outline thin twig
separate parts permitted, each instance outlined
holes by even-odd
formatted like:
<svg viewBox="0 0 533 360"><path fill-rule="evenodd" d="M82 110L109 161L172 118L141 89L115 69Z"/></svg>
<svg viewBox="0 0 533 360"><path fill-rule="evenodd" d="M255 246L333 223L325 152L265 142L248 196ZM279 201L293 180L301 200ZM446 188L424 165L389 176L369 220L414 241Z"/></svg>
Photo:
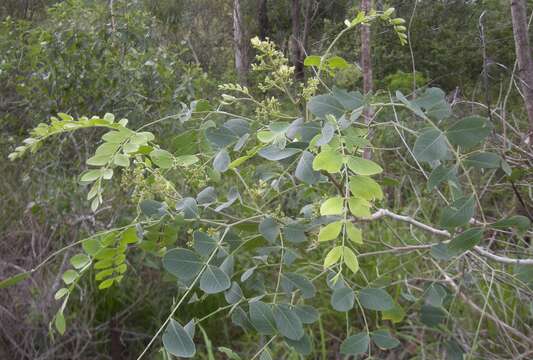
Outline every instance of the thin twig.
<svg viewBox="0 0 533 360"><path fill-rule="evenodd" d="M388 217L399 221L406 222L410 224L433 234L449 238L451 238L450 232L446 230L436 228L421 222L411 217L394 213L386 209L380 209L369 217L362 220L373 221L384 217ZM492 260L503 264L524 265L533 265L533 259L518 259L497 255L480 246L477 245L472 249L482 256ZM433 246L435 244L429 244L427 245L419 245L407 248L398 248L397 251L406 251L417 250ZM471 219L470 223L478 223L475 219ZM394 252L394 249L390 249L389 251L385 250L387 252Z"/></svg>

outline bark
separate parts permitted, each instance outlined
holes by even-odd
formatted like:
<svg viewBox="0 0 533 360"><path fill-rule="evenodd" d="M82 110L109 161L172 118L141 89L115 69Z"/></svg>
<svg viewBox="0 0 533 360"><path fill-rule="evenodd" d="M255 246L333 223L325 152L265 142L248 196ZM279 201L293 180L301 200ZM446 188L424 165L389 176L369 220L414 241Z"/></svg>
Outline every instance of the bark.
<svg viewBox="0 0 533 360"><path fill-rule="evenodd" d="M292 0L291 14L292 22L291 50L292 57L292 61L295 68L295 79L300 81L304 79L303 53L302 48L302 41L301 34L302 36L300 17L300 0Z"/></svg>
<svg viewBox="0 0 533 360"><path fill-rule="evenodd" d="M269 28L268 7L268 0L258 0L258 17L259 33L259 37L261 40L265 40L268 36L269 32Z"/></svg>
<svg viewBox="0 0 533 360"><path fill-rule="evenodd" d="M361 64L363 76L363 94L366 95L373 91L373 77L372 73L371 50L370 46L371 36L370 25L363 25L361 28ZM363 112L364 122L368 125L371 121L373 117L373 111L370 107L366 107ZM371 0L361 0L361 11L368 13L371 8ZM363 156L367 159L371 158L371 153L369 149L365 149Z"/></svg>
<svg viewBox="0 0 533 360"><path fill-rule="evenodd" d="M234 0L233 13L233 27L235 58L235 63L237 75L241 83L246 83L246 78L249 66L248 62L247 53L247 44L245 39L244 30L239 0Z"/></svg>
<svg viewBox="0 0 533 360"><path fill-rule="evenodd" d="M306 49L307 49L309 34L313 15L312 12L312 5L314 1L315 0L306 0L306 4L304 18L304 25L302 39L301 49L302 63L305 58L306 54L305 48ZM318 10L318 7L315 9Z"/></svg>
<svg viewBox="0 0 533 360"><path fill-rule="evenodd" d="M114 33L116 32L116 22L114 12L114 0L109 0L108 4L111 18L111 32Z"/></svg>
<svg viewBox="0 0 533 360"><path fill-rule="evenodd" d="M113 317L110 322L110 328L109 326L110 336L110 358L113 360L119 360L124 359L123 354L125 350L120 338L121 334L119 327L119 323L116 317Z"/></svg>
<svg viewBox="0 0 533 360"><path fill-rule="evenodd" d="M529 130L526 139L526 143L531 146L533 138L533 62L528 35L528 28L526 0L511 0L511 11L513 30L518 67L518 74L523 94L524 101L529 121Z"/></svg>

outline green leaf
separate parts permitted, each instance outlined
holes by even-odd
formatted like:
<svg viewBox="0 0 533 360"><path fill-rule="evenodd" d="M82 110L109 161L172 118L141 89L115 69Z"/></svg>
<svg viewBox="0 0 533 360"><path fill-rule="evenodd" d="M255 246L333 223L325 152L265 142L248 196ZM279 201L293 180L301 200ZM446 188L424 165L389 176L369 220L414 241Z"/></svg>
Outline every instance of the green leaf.
<svg viewBox="0 0 533 360"><path fill-rule="evenodd" d="M115 165L127 168L130 164L130 160L128 156L123 154L116 154L114 158L114 163Z"/></svg>
<svg viewBox="0 0 533 360"><path fill-rule="evenodd" d="M208 265L205 270L200 279L200 289L209 294L213 294L221 292L227 290L231 285L228 275L219 268L211 265Z"/></svg>
<svg viewBox="0 0 533 360"><path fill-rule="evenodd" d="M196 251L202 256L206 257L210 256L212 252L216 249L217 245L216 241L206 233L201 231L195 231L193 234L193 246Z"/></svg>
<svg viewBox="0 0 533 360"><path fill-rule="evenodd" d="M464 352L460 345L453 339L450 339L450 340L446 342L446 350L447 360L464 360Z"/></svg>
<svg viewBox="0 0 533 360"><path fill-rule="evenodd" d="M425 303L435 307L439 307L443 306L445 298L446 298L447 294L446 288L440 284L432 283L427 288L425 294Z"/></svg>
<svg viewBox="0 0 533 360"><path fill-rule="evenodd" d="M105 280L99 284L98 289L101 290L111 287L115 281L115 278L112 278Z"/></svg>
<svg viewBox="0 0 533 360"><path fill-rule="evenodd" d="M272 142L276 138L276 134L273 132L269 130L263 130L257 132L257 139L261 142L267 144Z"/></svg>
<svg viewBox="0 0 533 360"><path fill-rule="evenodd" d="M314 159L312 164L313 170L317 171L321 170L325 170L329 173L339 173L343 164L343 158L341 154L333 150L324 150L317 155Z"/></svg>
<svg viewBox="0 0 533 360"><path fill-rule="evenodd" d="M319 181L320 177L320 172L314 171L312 166L314 159L314 155L307 151L304 151L301 156L296 168L295 173L295 177L301 181L307 184L312 185Z"/></svg>
<svg viewBox="0 0 533 360"><path fill-rule="evenodd" d="M183 215L185 219L192 219L197 218L199 214L196 199L191 197L187 197L183 199L176 205L176 209L179 210L183 211Z"/></svg>
<svg viewBox="0 0 533 360"><path fill-rule="evenodd" d="M407 106L407 108L414 112L417 115L425 119L427 118L427 117L420 107L415 103L410 101L398 90L397 89L396 94L397 99Z"/></svg>
<svg viewBox="0 0 533 360"><path fill-rule="evenodd" d="M332 93L336 100L344 107L345 111L352 111L357 109L361 109L365 104L364 100L364 96L358 91L353 91L349 92L343 89L337 87L333 87ZM347 128L343 132L349 138L357 133L354 128ZM368 143L358 145L368 145ZM363 139L364 142L367 139Z"/></svg>
<svg viewBox="0 0 533 360"><path fill-rule="evenodd" d="M519 280L526 284L532 289L533 289L533 266L525 264L518 264L514 266L513 272L515 277ZM533 308L531 310L533 313Z"/></svg>
<svg viewBox="0 0 533 360"><path fill-rule="evenodd" d="M473 196L468 197L464 197L460 198L455 201L449 206L443 209L441 214L440 223L442 227L449 228L453 228L467 224L474 215L475 209L475 201Z"/></svg>
<svg viewBox="0 0 533 360"><path fill-rule="evenodd" d="M213 166L215 170L222 173L228 170L229 165L231 161L231 159L226 149L222 148L217 154L214 158L213 162Z"/></svg>
<svg viewBox="0 0 533 360"><path fill-rule="evenodd" d="M225 299L228 303L229 304L235 304L239 302L243 297L243 293L241 288L238 283L234 281L231 286L224 294Z"/></svg>
<svg viewBox="0 0 533 360"><path fill-rule="evenodd" d="M208 100L204 99L199 99L191 102L190 107L192 111L196 113L201 112L206 112L211 110L212 108Z"/></svg>
<svg viewBox="0 0 533 360"><path fill-rule="evenodd" d="M182 155L175 158L176 165L186 167L190 166L198 162L199 160L199 158L195 155Z"/></svg>
<svg viewBox="0 0 533 360"><path fill-rule="evenodd" d="M438 160L446 160L451 158L447 142L444 134L440 130L433 128L428 128L423 130L415 142L413 149L413 154L418 161L432 162Z"/></svg>
<svg viewBox="0 0 533 360"><path fill-rule="evenodd" d="M228 348L224 347L218 347L218 351L219 351L225 354L229 360L241 360L241 357L236 353L232 350Z"/></svg>
<svg viewBox="0 0 533 360"><path fill-rule="evenodd" d="M427 326L431 327L435 327L445 321L447 316L446 312L441 308L425 304L421 308L421 322Z"/></svg>
<svg viewBox="0 0 533 360"><path fill-rule="evenodd" d="M214 187L210 186L209 186L204 189L198 193L196 199L198 204L203 205L208 205L216 202L217 200L217 195Z"/></svg>
<svg viewBox="0 0 533 360"><path fill-rule="evenodd" d="M95 279L96 281L100 281L109 276L113 275L114 271L114 269L108 269L101 271L97 273L96 272Z"/></svg>
<svg viewBox="0 0 533 360"><path fill-rule="evenodd" d="M327 122L322 128L320 137L316 140L315 145L318 147L326 145L331 142L334 136L335 132L335 127L332 122ZM335 121L335 119L331 119L329 120Z"/></svg>
<svg viewBox="0 0 533 360"><path fill-rule="evenodd" d="M440 121L450 116L451 114L451 108L446 99L445 94L440 88L428 88L418 94L417 98L411 101L407 100L399 90L396 93L397 98L405 104L405 105L419 116L423 118L432 118Z"/></svg>
<svg viewBox="0 0 533 360"><path fill-rule="evenodd" d="M314 115L319 118L325 118L327 114L333 115L336 119L343 115L345 110L343 106L336 100L334 96L327 94L325 95L318 95L311 98L308 103L308 108L310 112Z"/></svg>
<svg viewBox="0 0 533 360"><path fill-rule="evenodd" d="M96 155L88 159L87 159L86 163L87 165L96 166L103 166L107 164L112 160L113 154L109 154L111 155Z"/></svg>
<svg viewBox="0 0 533 360"><path fill-rule="evenodd" d="M166 351L175 356L186 358L192 358L196 352L196 348L194 343L192 339L188 333L178 322L173 319L171 319L164 332L163 337L163 344Z"/></svg>
<svg viewBox="0 0 533 360"><path fill-rule="evenodd" d="M117 249L115 248L104 248L100 250L99 250L97 254L94 255L95 259L100 260L105 259L109 259L114 257L117 253Z"/></svg>
<svg viewBox="0 0 533 360"><path fill-rule="evenodd" d="M130 141L133 143L144 146L148 144L148 142L154 140L155 136L150 132L139 132L134 134Z"/></svg>
<svg viewBox="0 0 533 360"><path fill-rule="evenodd" d="M341 354L348 355L357 355L367 353L370 341L370 337L364 332L359 333L351 336L345 339L342 343L340 349Z"/></svg>
<svg viewBox="0 0 533 360"><path fill-rule="evenodd" d="M431 248L431 256L437 260L442 260L446 261L450 259L454 256L457 255L449 249L448 244L444 243L440 243L433 245Z"/></svg>
<svg viewBox="0 0 533 360"><path fill-rule="evenodd" d="M254 301L256 302L251 302L249 306L250 310L250 320L252 324L255 328L260 334L269 335L275 334L275 322L271 306L260 301Z"/></svg>
<svg viewBox="0 0 533 360"><path fill-rule="evenodd" d="M379 288L364 288L359 291L358 297L360 302L363 307L370 310L382 311L391 310L394 306L394 301L390 295L384 290Z"/></svg>
<svg viewBox="0 0 533 360"><path fill-rule="evenodd" d="M300 289L302 296L302 298L307 299L313 298L316 293L315 285L314 287L313 283L304 276L300 274L294 273L287 273L282 275L282 285L287 292L291 292L295 288Z"/></svg>
<svg viewBox="0 0 533 360"><path fill-rule="evenodd" d="M304 66L308 67L313 66L319 66L321 62L321 56L315 55L308 55L304 60Z"/></svg>
<svg viewBox="0 0 533 360"><path fill-rule="evenodd" d="M483 228L472 228L465 231L453 239L448 245L450 249L455 252L461 253L472 249L476 245L480 242L483 234Z"/></svg>
<svg viewBox="0 0 533 360"><path fill-rule="evenodd" d="M259 226L259 231L263 237L272 243L275 242L278 237L280 233L280 228L276 221L272 218L271 217L267 217L262 220Z"/></svg>
<svg viewBox="0 0 533 360"><path fill-rule="evenodd" d="M323 202L320 208L320 213L322 216L333 215L341 215L343 212L344 200L341 196L337 197L330 198Z"/></svg>
<svg viewBox="0 0 533 360"><path fill-rule="evenodd" d="M427 183L427 187L429 191L431 191L440 184L445 181L452 180L456 181L457 173L457 167L455 166L448 168L441 164L432 171L430 175Z"/></svg>
<svg viewBox="0 0 533 360"><path fill-rule="evenodd" d="M118 144L120 144L133 135L133 132L129 130L124 129L120 129L119 131L112 130L106 133L102 136L102 140L106 142Z"/></svg>
<svg viewBox="0 0 533 360"><path fill-rule="evenodd" d="M308 335L304 334L301 338L297 340L293 340L286 338L285 339L286 343L293 348L294 348L294 350L300 354L305 356L311 354L311 353L313 349L312 343Z"/></svg>
<svg viewBox="0 0 533 360"><path fill-rule="evenodd" d="M347 161L347 165L355 174L360 175L366 176L375 175L381 173L383 170L379 165L374 162L370 160L357 157L353 156L350 156Z"/></svg>
<svg viewBox="0 0 533 360"><path fill-rule="evenodd" d="M137 233L137 229L136 228L132 226L125 230L122 234L122 239L126 244L130 244L137 243L138 241Z"/></svg>
<svg viewBox="0 0 533 360"><path fill-rule="evenodd" d="M172 155L168 151L160 149L156 149L149 153L149 155L153 162L159 167L163 169L168 169L172 167L174 162L174 159Z"/></svg>
<svg viewBox="0 0 533 360"><path fill-rule="evenodd" d="M55 327L60 334L63 336L66 330L66 323L63 312L61 310L59 311L58 311L55 317L54 323Z"/></svg>
<svg viewBox="0 0 533 360"><path fill-rule="evenodd" d="M101 177L102 175L102 170L100 169L93 169L95 170L90 170L86 172L81 176L80 181L81 182L91 182Z"/></svg>
<svg viewBox="0 0 533 360"><path fill-rule="evenodd" d="M208 141L215 149L219 149L227 146L237 141L239 137L229 129L223 126L221 128L211 127L205 130L205 135Z"/></svg>
<svg viewBox="0 0 533 360"><path fill-rule="evenodd" d="M336 239L339 235L341 231L342 227L342 221L337 221L327 225L322 228L321 229L318 236L318 241L328 241Z"/></svg>
<svg viewBox="0 0 533 360"><path fill-rule="evenodd" d="M398 323L402 321L405 317L406 314L404 309L397 303L395 303L393 308L392 308L388 310L384 310L382 313L382 320L389 320L393 322L394 323Z"/></svg>
<svg viewBox="0 0 533 360"><path fill-rule="evenodd" d="M66 288L60 288L54 295L54 299L57 300L61 299L62 298L67 294L68 294L69 290Z"/></svg>
<svg viewBox="0 0 533 360"><path fill-rule="evenodd" d="M326 256L324 260L324 268L330 268L331 266L335 264L341 259L343 251L342 252L343 248L342 246L337 246L330 250Z"/></svg>
<svg viewBox="0 0 533 360"><path fill-rule="evenodd" d="M220 265L219 268L231 278L233 275L235 264L235 260L233 255L228 255Z"/></svg>
<svg viewBox="0 0 533 360"><path fill-rule="evenodd" d="M412 101L413 104L418 107L423 109L428 117L440 121L450 116L452 112L449 104L446 99L446 95L443 90L439 88L431 87L432 88L427 88Z"/></svg>
<svg viewBox="0 0 533 360"><path fill-rule="evenodd" d="M172 146L172 152L176 155L192 155L198 152L198 133L195 128L194 130L185 131L177 135L171 140Z"/></svg>
<svg viewBox="0 0 533 360"><path fill-rule="evenodd" d="M355 301L355 293L351 288L347 287L341 287L343 288L338 288L334 290L331 298L331 304L334 309L341 312L345 312L350 310L353 308Z"/></svg>
<svg viewBox="0 0 533 360"><path fill-rule="evenodd" d="M253 330L253 326L249 319L247 315L244 311L240 306L236 306L233 311L231 315L231 319L232 323L236 325L241 327L243 330L248 331Z"/></svg>
<svg viewBox="0 0 533 360"><path fill-rule="evenodd" d="M166 252L163 258L163 267L171 274L184 281L188 281L197 276L203 266L203 263L197 254L190 250L181 248L175 248L177 249L172 249Z"/></svg>
<svg viewBox="0 0 533 360"><path fill-rule="evenodd" d="M75 269L80 269L84 267L90 262L90 258L87 255L83 254L78 254L74 256L70 259L71 266L72 265Z"/></svg>
<svg viewBox="0 0 533 360"><path fill-rule="evenodd" d="M297 340L303 337L304 333L304 329L299 317L296 314L294 310L290 308L287 304L278 304L273 306L273 314L276 326L280 333L287 338L293 340Z"/></svg>
<svg viewBox="0 0 533 360"><path fill-rule="evenodd" d="M346 232L349 240L357 244L363 244L362 236L362 232L361 229L357 228L353 223L349 222L345 224L346 228Z"/></svg>
<svg viewBox="0 0 533 360"><path fill-rule="evenodd" d="M288 224L283 228L284 238L286 239L290 242L296 244L305 242L307 239L307 237L305 233L306 227L304 224L294 223L290 223L292 224Z"/></svg>
<svg viewBox="0 0 533 360"><path fill-rule="evenodd" d="M531 225L531 221L526 217L521 215L516 215L503 219L491 225L493 228L502 229L510 227L516 227L519 231L524 231L528 230Z"/></svg>
<svg viewBox="0 0 533 360"><path fill-rule="evenodd" d="M369 201L374 199L379 200L383 199L383 193L381 188L379 184L371 178L366 176L360 176L356 175L350 177L349 186L353 196L356 197L362 198Z"/></svg>
<svg viewBox="0 0 533 360"><path fill-rule="evenodd" d="M4 279L0 282L0 289L9 287L15 285L20 282L28 278L31 274L31 272L23 272Z"/></svg>
<svg viewBox="0 0 533 360"><path fill-rule="evenodd" d="M82 242L82 247L87 254L91 256L93 256L102 248L102 244L101 243L98 239L94 238L90 239L87 239Z"/></svg>
<svg viewBox="0 0 533 360"><path fill-rule="evenodd" d="M129 154L134 153L138 151L140 147L140 145L132 143L128 143L123 146L123 152L127 154Z"/></svg>
<svg viewBox="0 0 533 360"><path fill-rule="evenodd" d="M275 161L283 160L292 156L301 151L300 149L294 148L285 148L281 149L276 145L272 145L264 148L258 151L258 155L268 160Z"/></svg>
<svg viewBox="0 0 533 360"><path fill-rule="evenodd" d="M273 359L268 348L265 348L261 353L259 360L273 360Z"/></svg>
<svg viewBox="0 0 533 360"><path fill-rule="evenodd" d="M371 333L371 337L374 342L379 348L383 350L387 350L392 349L400 345L400 342L395 338L391 335L389 331L384 329L380 329L375 331Z"/></svg>
<svg viewBox="0 0 533 360"><path fill-rule="evenodd" d="M349 66L345 59L339 56L333 56L327 59L327 65L332 69L343 69Z"/></svg>
<svg viewBox="0 0 533 360"><path fill-rule="evenodd" d="M359 268L359 264L357 258L357 257L353 251L349 248L345 246L343 248L343 257L344 263L354 274L358 272Z"/></svg>
<svg viewBox="0 0 533 360"><path fill-rule="evenodd" d="M309 305L296 305L294 308L295 313L297 314L303 324L312 324L319 320L319 314L317 310L313 307Z"/></svg>
<svg viewBox="0 0 533 360"><path fill-rule="evenodd" d="M469 148L478 144L484 140L489 135L493 128L493 125L485 118L478 116L472 116L461 119L446 131L446 135L451 144L455 146L460 146L464 148Z"/></svg>
<svg viewBox="0 0 533 360"><path fill-rule="evenodd" d="M141 212L146 216L152 218L160 218L166 214L166 204L161 202L149 199L147 199L142 201L139 205Z"/></svg>
<svg viewBox="0 0 533 360"><path fill-rule="evenodd" d="M371 205L367 200L360 198L355 197L351 197L348 201L348 206L352 215L357 216L355 217L366 218L371 216L371 214L370 209ZM380 187L379 190L381 190Z"/></svg>
<svg viewBox="0 0 533 360"><path fill-rule="evenodd" d="M75 270L69 269L63 273L62 278L66 285L70 285L72 283L77 279L79 275Z"/></svg>
<svg viewBox="0 0 533 360"><path fill-rule="evenodd" d="M497 154L486 152L482 152L470 156L464 160L464 164L471 167L491 169L500 168L502 161L501 157Z"/></svg>

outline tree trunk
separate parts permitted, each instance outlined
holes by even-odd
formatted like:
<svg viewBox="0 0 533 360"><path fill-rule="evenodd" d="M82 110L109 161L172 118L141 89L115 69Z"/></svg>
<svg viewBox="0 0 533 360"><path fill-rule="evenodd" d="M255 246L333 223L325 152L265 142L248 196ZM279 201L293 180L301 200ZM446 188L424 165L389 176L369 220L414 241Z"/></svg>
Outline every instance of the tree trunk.
<svg viewBox="0 0 533 360"><path fill-rule="evenodd" d="M533 139L533 62L528 35L528 26L526 4L526 0L511 0L511 11L514 39L519 72L518 73L523 94L526 109L529 121L529 130L525 140L527 144L531 146Z"/></svg>
<svg viewBox="0 0 533 360"><path fill-rule="evenodd" d="M292 0L291 16L292 18L292 28L291 45L292 61L295 68L295 79L299 81L304 80L303 52L301 47L302 47L300 16L300 0Z"/></svg>
<svg viewBox="0 0 533 360"><path fill-rule="evenodd" d="M373 91L373 80L372 71L371 52L370 43L371 33L369 25L362 25L361 30L361 64L363 76L363 94L366 95ZM373 111L370 107L366 107L363 112L364 122L368 125L371 121L373 117ZM361 0L361 11L368 13L371 8L371 0ZM363 154L364 158L368 159L371 157L371 153L369 149L365 149Z"/></svg>
<svg viewBox="0 0 533 360"><path fill-rule="evenodd" d="M268 37L269 29L268 8L267 3L268 5L268 0L258 0L258 16L259 34L259 39L264 40Z"/></svg>
<svg viewBox="0 0 533 360"><path fill-rule="evenodd" d="M311 13L312 7L312 5L314 0L306 0L306 3L304 17L304 24L301 48L302 64L306 54L304 50L308 48L307 47L309 35L311 24L313 14Z"/></svg>
<svg viewBox="0 0 533 360"><path fill-rule="evenodd" d="M233 15L234 40L235 58L235 63L237 75L239 79L242 84L246 83L246 78L248 70L247 45L245 38L243 25L239 0L234 0Z"/></svg>

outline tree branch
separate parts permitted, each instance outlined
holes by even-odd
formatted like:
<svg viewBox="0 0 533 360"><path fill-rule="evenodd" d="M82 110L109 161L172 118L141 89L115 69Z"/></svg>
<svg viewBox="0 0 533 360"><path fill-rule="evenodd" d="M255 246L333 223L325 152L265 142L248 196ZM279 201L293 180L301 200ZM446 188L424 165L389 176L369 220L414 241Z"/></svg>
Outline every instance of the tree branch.
<svg viewBox="0 0 533 360"><path fill-rule="evenodd" d="M398 221L406 222L410 224L433 234L449 238L451 238L451 234L446 230L439 229L420 222L411 217L394 213L386 209L380 209L369 217L362 220L374 221L384 217L388 217ZM484 257L503 264L526 265L533 265L533 259L518 259L497 255L482 247L476 245L473 249L475 252ZM412 251L431 247L435 244L424 244L422 245L418 245L401 248L394 248L384 252L407 251ZM472 219L470 223L478 223L476 220ZM374 254L383 253L382 251L368 254ZM450 241L449 240L444 242L446 243Z"/></svg>

